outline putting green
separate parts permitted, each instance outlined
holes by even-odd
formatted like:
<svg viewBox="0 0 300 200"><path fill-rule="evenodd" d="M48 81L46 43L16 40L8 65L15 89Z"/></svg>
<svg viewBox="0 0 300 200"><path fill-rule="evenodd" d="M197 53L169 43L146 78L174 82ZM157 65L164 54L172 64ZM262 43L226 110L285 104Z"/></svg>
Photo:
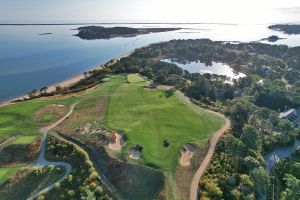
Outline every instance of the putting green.
<svg viewBox="0 0 300 200"><path fill-rule="evenodd" d="M130 74L127 79L130 82L121 84L115 91L110 94L108 108L105 120L106 126L115 130L124 131L128 139L125 148L123 148L123 154L125 155L129 149L137 144L142 144L144 148L142 155L142 159L146 164L160 168L166 171L173 171L178 163L180 149L187 143L193 143L198 144L207 139L216 131L224 125L225 120L219 117L204 111L200 112L198 107L197 112L182 102L172 91L160 90L148 90L143 87L148 84L143 78L135 74ZM162 147L164 139L170 140L170 146L167 148Z"/></svg>

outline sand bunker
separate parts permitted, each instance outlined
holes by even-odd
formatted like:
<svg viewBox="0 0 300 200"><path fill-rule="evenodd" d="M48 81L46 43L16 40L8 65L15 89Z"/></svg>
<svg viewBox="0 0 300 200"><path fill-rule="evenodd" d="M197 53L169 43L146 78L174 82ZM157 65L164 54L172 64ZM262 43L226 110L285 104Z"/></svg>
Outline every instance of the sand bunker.
<svg viewBox="0 0 300 200"><path fill-rule="evenodd" d="M122 147L122 146L124 143L123 135L120 133L115 133L117 132L113 133L112 140L109 144L109 148L112 150L116 151L120 151Z"/></svg>
<svg viewBox="0 0 300 200"><path fill-rule="evenodd" d="M181 155L180 162L181 166L189 166L190 164L190 160L192 157L195 151L196 151L196 147L190 144L188 144L184 146L181 150Z"/></svg>
<svg viewBox="0 0 300 200"><path fill-rule="evenodd" d="M131 149L129 153L129 157L132 159L137 160L139 159L141 155L140 151L139 151L135 149Z"/></svg>

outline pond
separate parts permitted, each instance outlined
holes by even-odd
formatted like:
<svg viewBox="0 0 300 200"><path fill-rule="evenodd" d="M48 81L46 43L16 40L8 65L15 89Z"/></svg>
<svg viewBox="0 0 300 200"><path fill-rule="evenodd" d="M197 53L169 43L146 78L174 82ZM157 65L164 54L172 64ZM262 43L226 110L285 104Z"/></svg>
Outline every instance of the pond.
<svg viewBox="0 0 300 200"><path fill-rule="evenodd" d="M243 77L247 76L246 75L233 69L228 65L223 63L217 62L212 62L212 66L208 66L204 63L198 62L192 62L184 64L172 61L173 60L167 59L162 60L162 61L175 64L181 68L190 72L191 73L197 73L204 74L206 73L220 75L224 75L232 79L237 79Z"/></svg>

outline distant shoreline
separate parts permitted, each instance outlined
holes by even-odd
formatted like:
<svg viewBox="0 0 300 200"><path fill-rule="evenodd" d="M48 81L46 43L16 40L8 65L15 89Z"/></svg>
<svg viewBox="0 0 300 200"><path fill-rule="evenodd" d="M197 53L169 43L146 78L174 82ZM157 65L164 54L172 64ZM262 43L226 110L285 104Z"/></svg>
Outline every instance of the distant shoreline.
<svg viewBox="0 0 300 200"><path fill-rule="evenodd" d="M47 86L48 87L47 91L48 93L53 92L55 91L56 87L56 86L67 87L71 86L79 81L84 78L83 72L82 74L76 75L71 77L67 79L51 85ZM19 96L6 100L0 100L0 108L10 104L14 102L13 101L21 100L25 98L28 98L28 95L26 94ZM112 60L119 60L126 57L130 56L136 49L134 49L122 55L111 59ZM106 62L105 63L95 66L97 67L92 67L85 71L95 70L101 68ZM39 89L37 88L31 88L34 89ZM28 92L30 92L29 90Z"/></svg>
<svg viewBox="0 0 300 200"><path fill-rule="evenodd" d="M191 25L196 24L203 24L210 25L208 24L219 25L240 25L236 23L204 23L180 22L175 22L167 23L169 22L161 23L163 22L155 23L153 22L149 23L149 22L144 23L140 22L141 23L136 22L128 23L130 22L124 23L116 23L118 22L108 23L92 22L90 23L0 23L0 26L10 26L8 25L15 26L44 26L63 25L90 25L95 24L93 25L98 25L105 24L103 25L118 24L125 24L123 25L130 24L175 24L173 25L180 24L182 25L187 24Z"/></svg>

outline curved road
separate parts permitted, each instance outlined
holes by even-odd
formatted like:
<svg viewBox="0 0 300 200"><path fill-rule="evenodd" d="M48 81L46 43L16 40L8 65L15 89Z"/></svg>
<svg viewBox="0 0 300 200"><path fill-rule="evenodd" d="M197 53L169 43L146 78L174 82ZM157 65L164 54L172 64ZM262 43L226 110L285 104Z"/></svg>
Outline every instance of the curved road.
<svg viewBox="0 0 300 200"><path fill-rule="evenodd" d="M198 196L198 187L200 180L207 168L212 158L215 151L215 148L218 142L222 135L226 132L231 128L231 124L229 119L228 119L223 115L222 114L207 110L209 111L209 112L225 118L226 122L224 126L221 129L214 133L210 140L210 146L208 151L205 157L200 166L196 172L193 178L191 186L190 195L190 200L197 200Z"/></svg>
<svg viewBox="0 0 300 200"><path fill-rule="evenodd" d="M66 171L63 177L59 179L59 180L40 191L36 192L27 199L28 200L32 200L36 198L40 195L47 192L52 189L55 185L57 183L61 183L67 175L71 172L72 168L73 167L69 164L65 162L50 162L45 159L45 157L47 141L48 132L52 129L57 126L61 123L68 117L71 115L75 107L79 102L78 102L71 105L68 113L62 118L53 124L51 125L40 129L40 131L43 135L41 143L41 148L39 156L37 162L33 164L33 167L38 168L51 165L54 166L62 166L66 168Z"/></svg>

